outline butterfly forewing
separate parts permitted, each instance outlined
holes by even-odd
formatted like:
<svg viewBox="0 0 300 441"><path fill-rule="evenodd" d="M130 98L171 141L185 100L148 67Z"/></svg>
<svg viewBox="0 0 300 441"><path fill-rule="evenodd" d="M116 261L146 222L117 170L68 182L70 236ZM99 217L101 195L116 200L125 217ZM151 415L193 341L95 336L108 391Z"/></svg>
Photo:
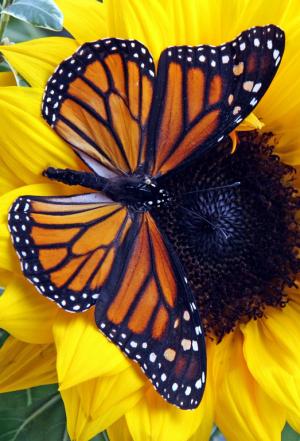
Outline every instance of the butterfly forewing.
<svg viewBox="0 0 300 441"><path fill-rule="evenodd" d="M109 278L103 289L96 306L96 321L100 330L123 350L127 356L137 362L159 392L165 399L181 408L190 409L197 407L203 394L206 371L205 346L198 313L181 267L170 246L163 238L149 214L138 216L126 239L120 247Z"/></svg>
<svg viewBox="0 0 300 441"><path fill-rule="evenodd" d="M71 312L79 312L90 308L96 301L103 285L109 274L118 248L124 239L131 225L131 221L126 208L107 199L99 194L92 193L84 195L65 197L34 197L26 196L18 198L10 209L9 220L9 226L15 248L20 258L22 269L26 277L33 283L40 293L54 301L60 306Z"/></svg>
<svg viewBox="0 0 300 441"><path fill-rule="evenodd" d="M185 46L169 48L162 52L159 62L157 80L149 128L149 136L152 136L152 152L149 150L150 165L154 162L152 170L153 175L166 173L181 165L194 154L200 153L217 144L231 131L253 110L268 88L278 68L284 49L284 33L275 26L271 25L264 27L256 27L246 31L233 41L216 47L205 45L193 47Z"/></svg>
<svg viewBox="0 0 300 441"><path fill-rule="evenodd" d="M91 43L87 43L80 47L75 54L60 64L48 82L44 96L42 112L44 117L57 133L68 142L91 169L95 170L95 161L118 173L130 173L135 171L141 163L145 161L146 137L146 127L149 115L153 91L154 65L152 58L145 46L136 41L122 40L113 38L101 40Z"/></svg>

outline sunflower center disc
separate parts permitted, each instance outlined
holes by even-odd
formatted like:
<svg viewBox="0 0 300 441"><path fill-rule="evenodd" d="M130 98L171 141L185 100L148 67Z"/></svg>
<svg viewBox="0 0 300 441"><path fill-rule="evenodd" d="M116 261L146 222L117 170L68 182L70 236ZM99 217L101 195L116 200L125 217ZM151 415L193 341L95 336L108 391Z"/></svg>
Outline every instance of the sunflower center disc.
<svg viewBox="0 0 300 441"><path fill-rule="evenodd" d="M235 325L263 315L266 306L284 307L288 300L284 288L294 285L295 278L300 266L295 247L299 244L300 230L295 217L300 204L293 185L294 169L280 161L279 157L273 154L273 147L269 146L270 134L259 135L254 132L245 132L240 138L237 150L232 156L230 142L226 141L216 150L211 151L187 168L170 177L164 178L163 185L173 198L172 204L153 210L154 216L171 241L183 264L196 299L206 331L214 334L220 339L227 333L234 329Z"/></svg>

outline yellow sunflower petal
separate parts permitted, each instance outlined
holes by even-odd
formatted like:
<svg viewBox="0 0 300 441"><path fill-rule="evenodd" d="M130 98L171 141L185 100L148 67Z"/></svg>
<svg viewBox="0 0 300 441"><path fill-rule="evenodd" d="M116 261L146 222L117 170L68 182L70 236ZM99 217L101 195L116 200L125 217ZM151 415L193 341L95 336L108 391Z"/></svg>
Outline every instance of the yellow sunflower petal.
<svg viewBox="0 0 300 441"><path fill-rule="evenodd" d="M134 0L123 2L121 7L119 0L111 0L102 4L103 16L107 24L107 28L108 36L112 36L122 38L137 39L147 46L155 60L157 61L162 50L168 46L168 36L172 39L173 45L177 27L170 27L170 17L173 12L173 8L171 9L164 3L168 2L151 0L146 3L138 0Z"/></svg>
<svg viewBox="0 0 300 441"><path fill-rule="evenodd" d="M288 412L287 417L287 421L290 426L298 433L300 433L300 421L299 416L291 412Z"/></svg>
<svg viewBox="0 0 300 441"><path fill-rule="evenodd" d="M292 302L282 310L268 310L268 318L250 322L243 327L242 331L245 337L244 348L245 359L252 374L256 380L268 395L287 409L300 417L300 393L299 378L300 354L296 349L300 341L299 319L299 312L293 307Z"/></svg>
<svg viewBox="0 0 300 441"><path fill-rule="evenodd" d="M209 393L205 392L201 405L197 409L189 411L182 410L164 401L151 385L147 390L143 400L141 401L126 414L126 420L131 434L134 441L142 441L146 440L153 441L158 441L170 439L173 441L186 441L194 434L204 419L211 414L211 405L209 405Z"/></svg>
<svg viewBox="0 0 300 441"><path fill-rule="evenodd" d="M8 286L8 285L11 281L12 277L12 273L9 271L4 270L0 269L0 287L4 288L4 287Z"/></svg>
<svg viewBox="0 0 300 441"><path fill-rule="evenodd" d="M0 196L5 193L13 189L22 185L24 185L24 182L20 179L19 178L15 172L14 173L10 170L8 168L5 164L1 158L0 159Z"/></svg>
<svg viewBox="0 0 300 441"><path fill-rule="evenodd" d="M286 417L284 409L271 399L254 379L248 369L243 354L243 341L242 334L237 331L224 337L221 343L215 346L211 374L213 376L215 396L215 419L216 423L226 438L232 441L238 441L242 440L253 441L280 441L281 437L281 432L284 426ZM252 347L253 357L256 357L260 364L260 368L265 362L258 353L257 348Z"/></svg>
<svg viewBox="0 0 300 441"><path fill-rule="evenodd" d="M78 2L78 0L56 0L56 2L64 14L64 26L72 35L80 45L85 42L107 37L114 34L108 35L107 30L107 23L103 15L103 5L99 2L95 0L86 0L83 2ZM123 9L123 4L118 7ZM109 2L111 8L112 7L111 2ZM80 20L80 23L77 21Z"/></svg>
<svg viewBox="0 0 300 441"><path fill-rule="evenodd" d="M295 14L292 21L290 18L296 3L292 1L288 5L286 13L279 22L280 26L286 31L286 47L281 66L268 92L257 109L257 114L262 117L265 124L264 130L273 132L276 136L278 140L277 151L284 161L293 165L300 164L299 144L300 130L298 122L298 117L300 110L300 103L299 92L300 82L299 73L300 64L298 55L300 40L300 19L299 14Z"/></svg>
<svg viewBox="0 0 300 441"><path fill-rule="evenodd" d="M251 113L243 122L235 129L238 131L243 131L260 130L263 128L264 124L264 123L260 121L254 113Z"/></svg>
<svg viewBox="0 0 300 441"><path fill-rule="evenodd" d="M0 350L0 369L1 373L0 380L0 393L24 389L40 385L56 383L57 379L55 365L56 355L54 345L50 344L46 345L30 344L22 342L10 336L3 345Z"/></svg>
<svg viewBox="0 0 300 441"><path fill-rule="evenodd" d="M0 86L16 86L16 83L14 75L12 72L1 72L0 75Z"/></svg>
<svg viewBox="0 0 300 441"><path fill-rule="evenodd" d="M0 89L0 108L1 118L0 122L1 140L1 147L0 156L11 171L18 171L18 177L24 181L29 183L44 180L42 173L47 166L55 166L65 168L78 168L79 160L72 151L70 147L58 137L52 129L41 119L41 105L43 90L41 89L14 87L6 87Z"/></svg>
<svg viewBox="0 0 300 441"><path fill-rule="evenodd" d="M5 224L0 224L0 268L9 271L15 271L20 274L20 265L16 254L14 251L8 230L7 225Z"/></svg>
<svg viewBox="0 0 300 441"><path fill-rule="evenodd" d="M130 434L126 420L124 417L122 417L108 428L107 431L109 438L110 441L133 441L133 439Z"/></svg>
<svg viewBox="0 0 300 441"><path fill-rule="evenodd" d="M61 391L62 397L64 401L67 415L67 419L68 431L71 438L77 441L88 441L99 432L104 430L120 418L129 409L142 399L143 391L144 379L131 367L116 375L104 377L87 381L69 389Z"/></svg>
<svg viewBox="0 0 300 441"><path fill-rule="evenodd" d="M264 25L271 22L278 23L287 6L280 1L276 0L272 10L265 7L263 0L257 1L254 6L252 1L246 0L242 2L238 0L233 0L221 8L219 0L204 1L192 0L185 2L181 0L150 0L143 2L136 0L129 0L121 4L119 0L110 0L102 5L102 14L107 24L108 36L116 36L122 38L135 38L145 43L153 54L156 61L161 51L167 46L178 45L220 44L233 38L244 29L256 25ZM59 0L63 10L63 0Z"/></svg>
<svg viewBox="0 0 300 441"><path fill-rule="evenodd" d="M59 382L61 390L65 389L95 377L99 376L119 373L130 365L130 363L116 346L111 343L103 336L95 325L94 313L93 309L77 315L61 311L56 320L53 327L54 336L57 348L57 366Z"/></svg>
<svg viewBox="0 0 300 441"><path fill-rule="evenodd" d="M0 327L4 329L15 337L25 342L39 344L48 343L53 341L52 330L52 324L59 309L54 304L37 292L31 284L24 279L16 276L7 287L0 298Z"/></svg>
<svg viewBox="0 0 300 441"><path fill-rule="evenodd" d="M212 372L213 366L212 364L214 360L213 357L213 352L215 343L210 341L207 339L206 345L207 357L207 375L205 393L203 399L203 408L204 412L205 412L198 428L194 434L188 441L209 441L212 432L214 421L214 415L215 411L214 409L215 405L214 400L214 385L212 376L209 374Z"/></svg>
<svg viewBox="0 0 300 441"><path fill-rule="evenodd" d="M75 52L79 45L72 38L58 37L49 37L47 38L35 39L17 44L5 46L1 46L1 51L4 56L17 72L33 87L40 87L44 88L48 79L60 62Z"/></svg>

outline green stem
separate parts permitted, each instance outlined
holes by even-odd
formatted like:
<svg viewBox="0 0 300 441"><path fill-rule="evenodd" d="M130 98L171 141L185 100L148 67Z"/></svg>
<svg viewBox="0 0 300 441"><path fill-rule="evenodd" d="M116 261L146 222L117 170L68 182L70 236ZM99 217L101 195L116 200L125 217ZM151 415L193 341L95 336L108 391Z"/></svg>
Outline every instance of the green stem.
<svg viewBox="0 0 300 441"><path fill-rule="evenodd" d="M1 12L0 27L0 42L1 42L5 31L7 26L10 19L10 16L7 14ZM3 0L2 5L2 11L12 3L12 0Z"/></svg>
<svg viewBox="0 0 300 441"><path fill-rule="evenodd" d="M70 441L70 439L67 432L67 429L65 429L63 439L63 441Z"/></svg>
<svg viewBox="0 0 300 441"><path fill-rule="evenodd" d="M20 80L19 76L17 72L9 62L5 59L6 62L14 76L16 81L16 83L19 87L20 85L21 87ZM0 53L1 55L1 50Z"/></svg>
<svg viewBox="0 0 300 441"><path fill-rule="evenodd" d="M31 406L32 404L32 397L31 390L30 388L26 390L27 400L27 406Z"/></svg>

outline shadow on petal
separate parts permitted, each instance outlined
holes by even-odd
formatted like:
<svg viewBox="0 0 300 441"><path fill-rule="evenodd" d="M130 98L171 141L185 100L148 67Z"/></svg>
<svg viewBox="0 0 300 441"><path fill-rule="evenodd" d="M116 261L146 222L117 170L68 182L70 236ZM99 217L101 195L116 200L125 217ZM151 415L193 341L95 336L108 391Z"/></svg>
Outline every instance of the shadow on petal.
<svg viewBox="0 0 300 441"><path fill-rule="evenodd" d="M16 277L9 284L0 298L0 327L4 329L18 339L28 343L41 344L53 342L52 327L54 319L59 311L58 307L51 302L36 291L31 284L22 277Z"/></svg>
<svg viewBox="0 0 300 441"><path fill-rule="evenodd" d="M110 441L133 441L133 439L129 431L125 417L122 417L107 429L108 436Z"/></svg>
<svg viewBox="0 0 300 441"><path fill-rule="evenodd" d="M225 437L233 441L247 440L248 441L281 441L281 433L285 423L286 415L283 407L282 407L272 400L255 380L249 371L243 355L243 337L240 331L238 330L233 333L229 334L223 338L222 342L214 347L213 359L212 363L213 369L211 373L213 377L215 400L215 420L217 425ZM258 355L256 348L252 348L253 356L257 358L261 366L265 365L266 361Z"/></svg>
<svg viewBox="0 0 300 441"><path fill-rule="evenodd" d="M250 322L241 329L245 338L243 349L248 367L255 379L262 389L280 405L297 415L300 420L300 395L299 376L300 355L297 349L300 340L299 319L299 307L291 301L283 310L269 309L266 313L268 317L259 320Z"/></svg>
<svg viewBox="0 0 300 441"><path fill-rule="evenodd" d="M103 377L85 382L69 389L61 391L62 397L66 408L68 431L72 441L88 441L98 433L104 430L122 417L127 410L131 408L139 402L144 394L144 379L134 368L130 367L121 373L117 375Z"/></svg>
<svg viewBox="0 0 300 441"><path fill-rule="evenodd" d="M45 87L46 83L59 63L66 58L74 53L78 47L78 44L73 39L64 37L45 37L47 38L36 39L7 46L1 46L1 51L6 59L23 78L33 87Z"/></svg>
<svg viewBox="0 0 300 441"><path fill-rule="evenodd" d="M63 311L58 315L53 327L53 332L57 349L57 366L60 389L63 390L71 387L95 377L107 375L117 374L132 365L129 361L114 344L110 343L100 332L95 324L94 317L94 309L78 314L73 314Z"/></svg>
<svg viewBox="0 0 300 441"><path fill-rule="evenodd" d="M0 369L1 373L0 382L0 393L19 390L42 385L57 383L57 378L55 365L56 359L56 352L53 344L41 345L24 343L10 336L3 345L0 350Z"/></svg>
<svg viewBox="0 0 300 441"><path fill-rule="evenodd" d="M39 88L15 87L0 88L0 106L1 118L0 122L1 138L1 150L0 155L2 160L11 171L17 174L19 179L27 183L42 181L46 182L46 178L43 178L42 173L44 169L51 165L56 167L76 169L82 167L82 163L71 149L47 124L41 117L41 108L43 89Z"/></svg>
<svg viewBox="0 0 300 441"><path fill-rule="evenodd" d="M56 3L63 13L64 17L64 26L71 35L76 39L79 44L89 41L91 41L112 36L108 33L107 22L103 13L104 5L94 0L86 0L83 2L78 2L78 0L56 0ZM122 8L117 8L122 10L124 5L122 3ZM112 7L111 3L109 7ZM80 16L80 22L78 19Z"/></svg>
<svg viewBox="0 0 300 441"><path fill-rule="evenodd" d="M150 386L147 390L144 398L134 407L130 411L126 413L126 419L130 433L134 441L158 441L170 439L173 441L187 441L193 435L200 425L203 420L208 416L206 412L210 413L211 409L208 405L208 395L206 391L199 407L194 410L182 410L168 403Z"/></svg>

